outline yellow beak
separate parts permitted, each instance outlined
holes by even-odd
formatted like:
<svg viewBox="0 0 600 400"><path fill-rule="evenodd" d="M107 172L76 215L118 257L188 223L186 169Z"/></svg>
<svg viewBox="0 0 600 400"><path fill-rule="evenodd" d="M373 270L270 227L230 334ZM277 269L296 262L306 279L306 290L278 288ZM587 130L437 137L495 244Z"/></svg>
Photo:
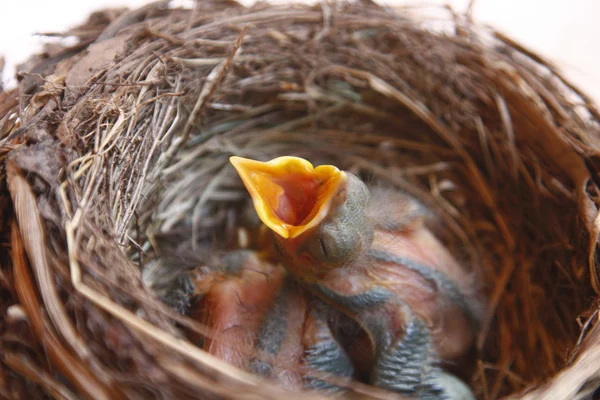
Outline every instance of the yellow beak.
<svg viewBox="0 0 600 400"><path fill-rule="evenodd" d="M252 198L255 209L262 222L283 238L294 238L315 227L327 216L334 200L345 194L347 175L334 166L326 165L315 167L309 162L301 158L287 156L276 158L267 162L262 162L234 156L229 159L240 176Z"/></svg>

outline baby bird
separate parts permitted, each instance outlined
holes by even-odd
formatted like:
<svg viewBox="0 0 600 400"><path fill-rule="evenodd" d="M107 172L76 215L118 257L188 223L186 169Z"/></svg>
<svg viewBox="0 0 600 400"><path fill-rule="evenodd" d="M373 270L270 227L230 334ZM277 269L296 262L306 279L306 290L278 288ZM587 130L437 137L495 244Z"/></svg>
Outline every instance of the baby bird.
<svg viewBox="0 0 600 400"><path fill-rule="evenodd" d="M265 163L233 156L231 161L251 195L256 212L263 223L273 231L276 251L285 269L297 282L325 303L353 319L366 333L372 352L372 360L349 360L345 352L337 350L338 359L328 359L329 363L339 365L346 363L369 363L369 383L417 399L474 399L465 383L441 370L440 363L459 361L472 346L481 316L480 305L474 293L471 277L424 225L425 210L413 199L403 194L386 191L370 191L358 177L331 166L313 167L308 161L294 157L280 157Z"/></svg>
<svg viewBox="0 0 600 400"><path fill-rule="evenodd" d="M329 308L310 295L292 279L280 266L273 264L252 250L239 250L230 252L221 258L218 267L202 267L193 280L199 302L189 315L209 327L212 334L201 343L204 350L235 366L248 371L290 390L316 389L334 394L341 391L340 387L326 378L335 376L338 383L351 378L352 370L350 362L329 329L327 321ZM342 362L329 362L333 359Z"/></svg>

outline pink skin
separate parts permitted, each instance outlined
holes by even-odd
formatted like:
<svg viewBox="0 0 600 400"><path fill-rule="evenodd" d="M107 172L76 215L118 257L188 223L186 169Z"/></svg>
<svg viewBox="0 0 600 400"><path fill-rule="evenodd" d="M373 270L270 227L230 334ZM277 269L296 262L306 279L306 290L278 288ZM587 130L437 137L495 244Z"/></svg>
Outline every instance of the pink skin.
<svg viewBox="0 0 600 400"><path fill-rule="evenodd" d="M198 318L211 329L213 335L205 340L204 350L240 368L245 368L248 358L255 354L255 342L266 311L271 305L276 295L284 274L282 269L261 261L255 255L247 258L239 276L216 273L212 276L202 276L198 286L208 287L195 313Z"/></svg>
<svg viewBox="0 0 600 400"><path fill-rule="evenodd" d="M471 327L470 322L462 310L452 303L433 288L429 282L416 272L402 268L395 264L380 263L375 265L371 273L377 276L378 280L390 282L385 286L392 290L418 314L428 322L433 336L433 341L440 357L446 360L454 360L465 354L471 346L474 339L474 333ZM380 232L375 232L375 247L382 246L387 251L419 262L447 275L449 279L457 283L463 293L469 294L474 286L470 285L471 277L456 261L436 238L425 227L412 231L402 232L395 234Z"/></svg>
<svg viewBox="0 0 600 400"><path fill-rule="evenodd" d="M253 360L259 360L273 366L273 374L270 378L283 387L292 390L301 390L304 386L303 377L307 371L303 365L305 349L315 344L326 328L325 334L329 335L327 327L317 325L309 312L305 292L297 286L285 294L287 298L285 339L275 354L257 349L257 343L262 327L269 315L277 299L278 293L282 290L285 272L282 268L260 259L254 254L245 259L241 272L237 275L215 272L200 276L195 284L203 294L202 300L193 314L211 329L211 336L205 339L204 350L239 368L248 369Z"/></svg>

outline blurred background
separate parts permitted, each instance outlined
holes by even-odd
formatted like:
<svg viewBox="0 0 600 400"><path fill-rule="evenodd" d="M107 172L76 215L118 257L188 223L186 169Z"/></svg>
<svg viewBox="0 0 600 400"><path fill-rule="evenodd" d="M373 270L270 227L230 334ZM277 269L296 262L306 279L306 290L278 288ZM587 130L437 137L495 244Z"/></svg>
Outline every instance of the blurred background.
<svg viewBox="0 0 600 400"><path fill-rule="evenodd" d="M600 0L474 0L472 6L472 14L478 22L491 25L531 49L539 53L560 67L569 78L600 103L600 47L596 41L600 36ZM85 20L92 11L102 8L126 6L131 8L146 4L149 0L5 0L0 2L2 11L0 19L0 55L4 56L7 63L1 81L6 85L14 85L14 67L40 48L46 39L35 33L62 31ZM457 11L466 11L471 1L464 0L379 0L378 3L396 6L408 4L426 6L447 4ZM241 0L244 5L254 4L253 0ZM280 4L287 2L274 0L271 2ZM310 4L315 1L302 1Z"/></svg>

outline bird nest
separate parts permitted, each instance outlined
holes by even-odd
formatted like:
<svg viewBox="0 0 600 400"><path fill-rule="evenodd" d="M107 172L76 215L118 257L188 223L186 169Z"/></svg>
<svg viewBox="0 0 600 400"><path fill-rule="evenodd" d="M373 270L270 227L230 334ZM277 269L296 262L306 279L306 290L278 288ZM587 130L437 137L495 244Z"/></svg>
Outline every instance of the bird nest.
<svg viewBox="0 0 600 400"><path fill-rule="evenodd" d="M195 254L228 251L233 245L247 195L227 159L233 154L262 160L292 154L354 172L373 184L403 189L428 206L439 219L434 231L468 270L476 272L488 301L472 360L462 374L478 398L586 398L600 382L599 280L596 250L598 233L600 114L590 99L567 81L553 65L500 33L444 8L444 19L416 17L409 8L386 9L368 2L276 7L262 4L247 9L232 1L197 2L194 9L173 8L161 1L137 10L109 10L93 13L85 24L55 36L76 38L75 44L56 42L21 66L18 88L0 93L2 236L0 280L0 339L4 350L0 360L0 394L15 398L209 398L282 398L281 390L210 356L185 338L190 334L211 336L205 326L177 311L187 294L172 294L169 306L143 284L142 269L158 256L179 255L182 267L191 265ZM350 389L364 396L383 396L381 392L358 382Z"/></svg>

